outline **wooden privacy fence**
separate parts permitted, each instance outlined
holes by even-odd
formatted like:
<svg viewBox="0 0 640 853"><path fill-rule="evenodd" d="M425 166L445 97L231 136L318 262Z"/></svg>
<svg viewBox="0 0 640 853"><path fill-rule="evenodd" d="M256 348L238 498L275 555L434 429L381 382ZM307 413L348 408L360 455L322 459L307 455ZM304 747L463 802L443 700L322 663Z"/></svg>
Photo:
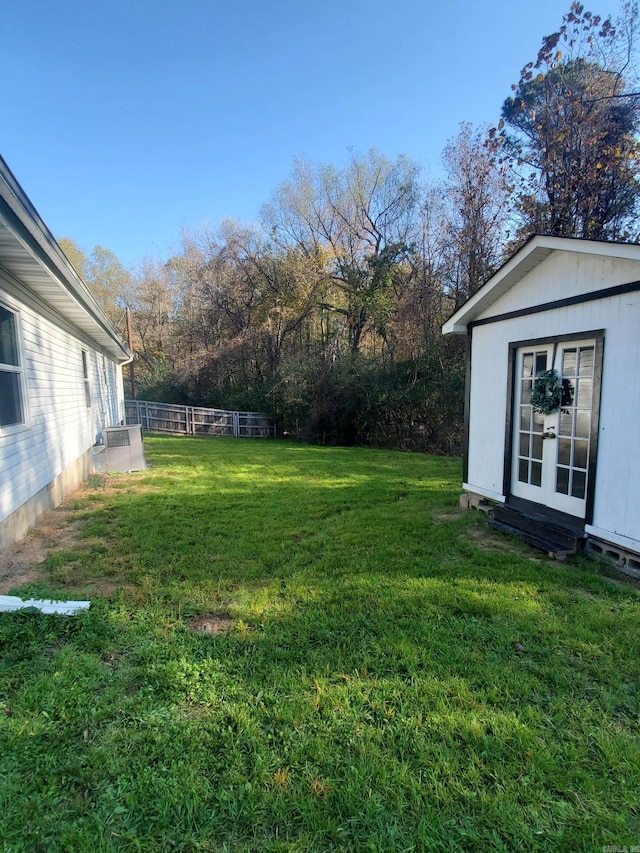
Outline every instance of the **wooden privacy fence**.
<svg viewBox="0 0 640 853"><path fill-rule="evenodd" d="M142 423L142 431L191 435L210 435L259 438L266 438L274 435L274 428L269 418L263 413L233 411L191 406L153 402L127 400L125 404L126 424Z"/></svg>

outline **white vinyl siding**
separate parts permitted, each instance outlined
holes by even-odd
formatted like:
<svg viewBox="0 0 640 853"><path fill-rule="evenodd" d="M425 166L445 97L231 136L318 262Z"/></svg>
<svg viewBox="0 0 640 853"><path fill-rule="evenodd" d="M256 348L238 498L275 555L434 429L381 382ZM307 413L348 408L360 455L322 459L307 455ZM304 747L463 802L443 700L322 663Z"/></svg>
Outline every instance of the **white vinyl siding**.
<svg viewBox="0 0 640 853"><path fill-rule="evenodd" d="M640 550L640 517L637 498L640 475L640 456L637 452L640 418L640 347L637 340L640 323L640 293L638 291L474 327L472 341L467 487L482 494L503 495L507 405L506 386L509 368L509 344L513 343L604 330L604 346L594 505L592 527L632 541ZM483 316L495 316L525 307L533 300L539 303L565 298L570 293L584 293L640 280L640 263L579 254L558 252L534 269L491 307Z"/></svg>
<svg viewBox="0 0 640 853"><path fill-rule="evenodd" d="M544 261L528 273L524 279L509 290L485 311L478 315L477 320L529 308L563 299L582 296L588 293L638 280L640 276L640 263L636 260L608 257L578 252L554 252ZM541 316L543 321L551 312L542 312Z"/></svg>
<svg viewBox="0 0 640 853"><path fill-rule="evenodd" d="M22 341L23 375L29 398L29 417L25 428L12 432L0 429L0 521L6 517L54 479L93 446L105 427L118 424L124 418L124 409L120 369L102 353L92 349L88 341L80 340L67 330L5 292L0 277L0 300L12 311L19 311ZM86 387L91 389L92 406L87 408ZM83 368L83 351L85 355L86 377Z"/></svg>

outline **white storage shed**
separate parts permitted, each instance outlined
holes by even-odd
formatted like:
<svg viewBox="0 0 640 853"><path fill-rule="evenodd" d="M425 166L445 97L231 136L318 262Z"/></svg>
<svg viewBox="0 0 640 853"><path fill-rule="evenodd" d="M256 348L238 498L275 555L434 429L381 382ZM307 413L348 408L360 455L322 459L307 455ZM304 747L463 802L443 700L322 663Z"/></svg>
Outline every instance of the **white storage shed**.
<svg viewBox="0 0 640 853"><path fill-rule="evenodd" d="M444 324L443 334L467 334L468 346L465 427L464 489L473 501L488 499L496 503L495 525L515 532L556 554L585 544L594 550L608 552L637 571L640 563L640 246L534 235Z"/></svg>

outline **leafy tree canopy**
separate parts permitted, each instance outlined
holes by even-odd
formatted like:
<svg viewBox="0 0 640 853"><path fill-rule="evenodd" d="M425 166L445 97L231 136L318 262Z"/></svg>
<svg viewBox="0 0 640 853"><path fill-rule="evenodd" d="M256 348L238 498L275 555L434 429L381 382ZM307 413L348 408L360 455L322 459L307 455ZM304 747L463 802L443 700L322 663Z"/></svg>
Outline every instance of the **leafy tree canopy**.
<svg viewBox="0 0 640 853"><path fill-rule="evenodd" d="M597 239L631 239L640 196L639 169L640 92L636 91L630 79L633 34L637 13L635 7L627 7L625 22L618 28L587 11L578 3L573 3L559 31L544 38L536 62L530 62L522 70L519 82L513 86L513 95L504 101L500 126L490 132L490 144L513 169L522 236L532 231Z"/></svg>

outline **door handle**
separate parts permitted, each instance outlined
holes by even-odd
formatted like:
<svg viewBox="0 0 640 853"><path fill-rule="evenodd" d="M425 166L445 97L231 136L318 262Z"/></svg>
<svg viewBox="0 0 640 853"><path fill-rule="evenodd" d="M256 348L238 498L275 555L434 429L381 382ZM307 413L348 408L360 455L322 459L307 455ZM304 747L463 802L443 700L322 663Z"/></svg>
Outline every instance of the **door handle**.
<svg viewBox="0 0 640 853"><path fill-rule="evenodd" d="M555 432L551 429L549 429L542 434L542 438L543 440L548 439L554 439L557 437Z"/></svg>

